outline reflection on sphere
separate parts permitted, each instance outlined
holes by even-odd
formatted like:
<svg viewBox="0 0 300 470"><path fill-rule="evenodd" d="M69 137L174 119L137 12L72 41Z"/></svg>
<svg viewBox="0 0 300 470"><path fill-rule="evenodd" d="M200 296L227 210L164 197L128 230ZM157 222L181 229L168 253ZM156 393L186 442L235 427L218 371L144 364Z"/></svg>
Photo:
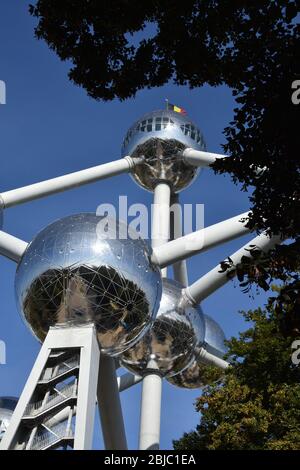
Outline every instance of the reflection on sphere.
<svg viewBox="0 0 300 470"><path fill-rule="evenodd" d="M199 169L185 161L180 154L187 148L192 148L198 150L205 150L206 147L202 133L191 121L188 117L170 110L157 110L145 115L136 122L128 131L123 143L122 150L122 156L130 156L134 158L143 158L143 163L136 165L131 174L137 184L147 190L153 191L158 182L164 181L169 183L173 192L179 192L191 184L201 169Z"/></svg>
<svg viewBox="0 0 300 470"><path fill-rule="evenodd" d="M191 306L183 309L181 306L181 296L182 286L176 282L169 279L163 279L163 290L159 309L155 320L150 330L134 346L123 353L121 357L121 364L130 371L139 375L144 375L146 371L153 369L157 370L162 377L170 376L178 373L188 366L194 360L197 349L202 345L204 338L204 324L203 315L200 309Z"/></svg>
<svg viewBox="0 0 300 470"><path fill-rule="evenodd" d="M201 388L213 382L220 380L224 374L224 371L215 367L212 373L212 370L208 371L208 366L202 363L198 360L194 360L192 364L187 368L175 376L169 377L168 380L171 384L176 386L182 388L192 389Z"/></svg>
<svg viewBox="0 0 300 470"><path fill-rule="evenodd" d="M213 371L206 365L196 358L190 366L174 377L169 377L168 380L172 384L181 388L189 388L187 389L201 388L209 383L218 381L222 378L224 371L215 367ZM205 326L205 335L204 348L210 353L220 358L223 358L226 351L226 347L224 343L225 339L225 334L219 325L208 315L204 314Z"/></svg>

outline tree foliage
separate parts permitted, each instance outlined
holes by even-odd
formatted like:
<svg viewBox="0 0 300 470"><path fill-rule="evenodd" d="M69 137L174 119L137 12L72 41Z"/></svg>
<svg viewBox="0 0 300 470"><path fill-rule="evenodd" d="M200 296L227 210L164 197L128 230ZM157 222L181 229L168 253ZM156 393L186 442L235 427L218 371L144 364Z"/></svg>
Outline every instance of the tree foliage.
<svg viewBox="0 0 300 470"><path fill-rule="evenodd" d="M231 88L236 102L233 119L224 130L226 141L224 149L230 158L218 160L212 167L219 173L230 172L235 183L241 183L244 190L252 189L250 198L252 214L248 224L251 228L280 234L289 240L289 245L274 250L268 263L261 263L258 258L240 269L244 289L254 283L267 290L274 277L290 284L290 291L299 290L300 244L300 164L298 138L299 107L291 102L292 82L300 77L299 60L300 51L299 0L187 0L183 1L151 0L144 2L137 0L80 0L37 0L36 4L30 6L30 13L39 20L35 32L37 38L45 40L61 59L71 61L69 76L74 83L85 88L90 96L98 100L124 99L134 96L138 90L165 85L169 81L194 88L207 84L214 86L225 84Z"/></svg>
<svg viewBox="0 0 300 470"><path fill-rule="evenodd" d="M233 338L228 342L230 354L233 360L233 365L227 371L223 381L205 388L201 397L197 400L196 407L197 411L201 413L200 422L195 431L186 434L180 439L174 442L175 450L233 449L238 450L291 450L300 449L300 366L294 365L291 360L291 337L284 337L281 333L280 320L271 303L264 310L260 309L242 313L247 322L252 322L251 326L237 338ZM300 331L296 334L300 339Z"/></svg>

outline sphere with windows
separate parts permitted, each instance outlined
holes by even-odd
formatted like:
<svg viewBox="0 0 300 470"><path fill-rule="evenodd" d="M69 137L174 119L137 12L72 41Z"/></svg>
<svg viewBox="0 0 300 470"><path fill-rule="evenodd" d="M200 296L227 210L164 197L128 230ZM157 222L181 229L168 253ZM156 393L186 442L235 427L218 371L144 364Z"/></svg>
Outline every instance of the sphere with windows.
<svg viewBox="0 0 300 470"><path fill-rule="evenodd" d="M122 157L129 156L136 158L142 158L143 162L135 166L131 174L134 179L139 185L148 190L153 191L158 182L165 181L170 185L173 192L179 192L191 184L199 172L199 168L193 166L185 161L182 155L183 151L187 148L192 148L196 150L206 150L206 146L202 133L187 116L181 114L171 110L158 110L145 115L136 122L128 131L123 143L122 150Z"/></svg>

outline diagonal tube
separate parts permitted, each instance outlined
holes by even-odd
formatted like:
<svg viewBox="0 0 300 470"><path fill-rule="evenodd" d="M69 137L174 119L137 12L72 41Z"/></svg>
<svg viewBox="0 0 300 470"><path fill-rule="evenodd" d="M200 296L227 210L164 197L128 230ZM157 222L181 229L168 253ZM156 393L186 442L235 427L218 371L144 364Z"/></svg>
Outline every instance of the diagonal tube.
<svg viewBox="0 0 300 470"><path fill-rule="evenodd" d="M28 243L9 234L0 230L0 255L4 256L17 263L20 261L28 245Z"/></svg>
<svg viewBox="0 0 300 470"><path fill-rule="evenodd" d="M203 167L201 168L207 167L214 163L216 160L229 157L227 155L219 154L203 151L199 151L191 148L187 148L182 152L182 156L185 161L190 164L196 167ZM261 176L268 167L256 167L255 172L257 176ZM250 164L250 168L254 167Z"/></svg>
<svg viewBox="0 0 300 470"><path fill-rule="evenodd" d="M269 237L266 233L262 233L251 241L249 242L230 256L233 263L233 267L224 272L221 272L221 264L218 265L191 285L184 289L183 294L185 301L190 302L194 304L198 304L225 284L235 275L235 266L241 262L243 256L251 257L249 250L255 246L266 253L268 252L283 241L281 237L276 235L276 236Z"/></svg>
<svg viewBox="0 0 300 470"><path fill-rule="evenodd" d="M199 352L198 358L201 363L211 366L214 366L219 368L223 370L226 370L230 365L228 362L221 358L208 352L202 347Z"/></svg>
<svg viewBox="0 0 300 470"><path fill-rule="evenodd" d="M242 236L250 232L246 225L249 216L249 212L246 212L234 217L173 240L162 246L155 246L153 250L152 261L162 267L167 266L188 258L196 254L207 250L221 244Z"/></svg>
<svg viewBox="0 0 300 470"><path fill-rule="evenodd" d="M106 450L127 450L127 442L120 398L115 366L114 359L108 356L101 355L100 362L98 380L97 397L101 423L104 442Z"/></svg>
<svg viewBox="0 0 300 470"><path fill-rule="evenodd" d="M191 148L188 148L183 151L182 155L184 160L194 166L202 167L206 167L210 165L216 161L218 159L222 158L226 158L226 155L219 154L203 151L201 151L195 150Z"/></svg>
<svg viewBox="0 0 300 470"><path fill-rule="evenodd" d="M125 373L118 377L117 376L117 380L119 391L120 392L124 391L126 390L134 385L135 385L142 381L142 377L140 376L129 373Z"/></svg>
<svg viewBox="0 0 300 470"><path fill-rule="evenodd" d="M106 178L125 173L130 172L133 167L143 159L134 159L128 156L121 159L83 170L75 172L54 178L2 193L0 197L2 200L4 208L8 208L20 204L36 199L42 198L53 194L61 192Z"/></svg>

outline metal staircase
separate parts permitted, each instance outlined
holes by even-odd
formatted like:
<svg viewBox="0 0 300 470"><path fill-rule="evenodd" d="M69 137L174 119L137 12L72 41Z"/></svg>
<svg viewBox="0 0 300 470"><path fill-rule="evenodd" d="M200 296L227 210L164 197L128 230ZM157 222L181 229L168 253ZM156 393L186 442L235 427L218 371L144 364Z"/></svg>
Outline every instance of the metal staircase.
<svg viewBox="0 0 300 470"><path fill-rule="evenodd" d="M47 450L54 449L60 447L65 448L68 446L73 447L74 435L73 430L67 427L66 423L62 423L50 428L48 428L44 425L38 430L33 440L32 441L30 449L33 450Z"/></svg>
<svg viewBox="0 0 300 470"><path fill-rule="evenodd" d="M77 395L80 354L80 350L74 351L59 351L55 350L50 353L47 361L38 381L32 398L26 407L21 420L23 442L17 442L14 447L15 449L38 450L47 450L62 447L62 448L73 447L74 434L72 428L72 419L75 414L74 408L77 402ZM46 423L55 421L55 417L60 411L67 407L69 408L68 419L53 426L48 426Z"/></svg>
<svg viewBox="0 0 300 470"><path fill-rule="evenodd" d="M31 450L66 449L71 448L78 449L88 449L92 448L93 424L95 412L95 400L97 388L100 352L94 325L94 323L65 327L59 325L51 327L45 340L13 414L9 425L0 444L0 449Z"/></svg>

